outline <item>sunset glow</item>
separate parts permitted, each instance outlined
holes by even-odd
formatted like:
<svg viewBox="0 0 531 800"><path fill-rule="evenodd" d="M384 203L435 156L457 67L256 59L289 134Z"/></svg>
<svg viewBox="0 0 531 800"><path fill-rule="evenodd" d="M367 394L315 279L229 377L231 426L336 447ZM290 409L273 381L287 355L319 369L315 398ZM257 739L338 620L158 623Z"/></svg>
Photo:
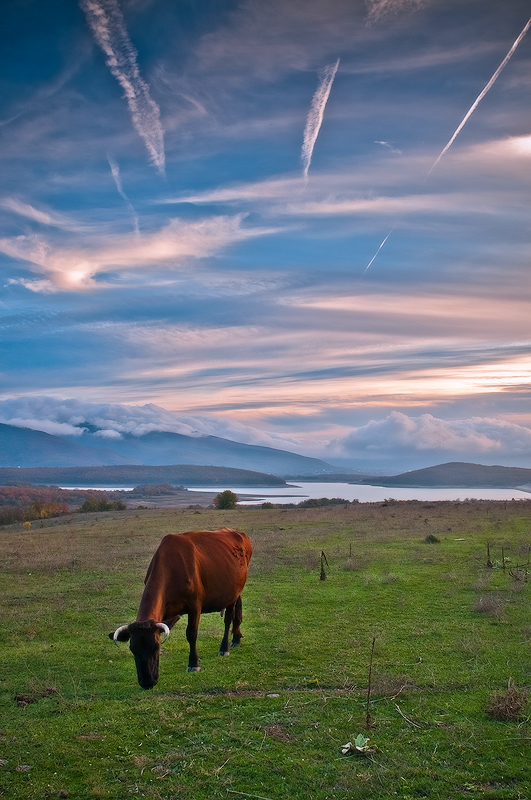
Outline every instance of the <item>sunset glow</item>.
<svg viewBox="0 0 531 800"><path fill-rule="evenodd" d="M525 2L334 0L277 3L274 17L260 0L202 5L161 2L31 0L10 5L3 21L2 175L0 261L3 276L0 422L78 435L74 419L98 419L108 406L110 438L128 418L134 429L146 414L153 429L187 429L294 450L355 466L375 454L407 468L454 457L531 466L531 381L529 192L531 145L529 8Z"/></svg>

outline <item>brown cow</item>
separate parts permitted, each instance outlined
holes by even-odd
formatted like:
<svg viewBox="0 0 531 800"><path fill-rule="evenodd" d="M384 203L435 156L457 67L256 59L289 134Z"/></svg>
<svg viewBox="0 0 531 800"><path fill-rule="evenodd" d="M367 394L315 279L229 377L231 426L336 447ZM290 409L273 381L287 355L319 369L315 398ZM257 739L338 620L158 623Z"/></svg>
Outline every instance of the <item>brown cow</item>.
<svg viewBox="0 0 531 800"><path fill-rule="evenodd" d="M163 631L167 638L172 627L184 613L188 615L186 634L190 649L187 671L199 671L199 659L196 646L198 627L201 613L224 612L224 633L219 652L223 656L229 654L229 631L232 623L232 647L238 646L242 637L240 626L242 619L241 593L246 581L248 565L252 554L251 542L245 533L226 528L216 531L194 531L164 536L147 570L144 589L135 623L120 627L108 636L117 643L130 640L130 647L135 659L139 684L144 689L150 689L158 683L160 643L160 636Z"/></svg>

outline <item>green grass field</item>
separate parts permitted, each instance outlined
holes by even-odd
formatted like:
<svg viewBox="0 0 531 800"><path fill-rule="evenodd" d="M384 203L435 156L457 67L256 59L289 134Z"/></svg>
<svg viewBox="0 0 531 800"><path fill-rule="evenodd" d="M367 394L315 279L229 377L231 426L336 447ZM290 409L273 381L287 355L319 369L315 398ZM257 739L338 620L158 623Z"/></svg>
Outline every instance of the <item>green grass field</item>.
<svg viewBox="0 0 531 800"><path fill-rule="evenodd" d="M515 568L531 559L531 502L472 502L357 504L316 509L145 510L74 516L32 524L31 531L17 525L1 529L0 798L171 798L175 800L222 798L308 799L345 798L484 798L531 799L531 710L522 693L531 687L531 590L524 570ZM147 565L163 534L226 525L249 533L255 549L244 598L243 646L221 660L217 655L223 627L218 614L203 616L198 633L202 672L186 674L187 647L182 620L163 647L159 685L148 693L138 688L132 655L126 645L116 649L107 633L135 618ZM521 691L522 708L503 721L487 713L494 693L506 693L510 682ZM342 753L341 747L363 733L371 751ZM374 726L366 730L368 674L374 638L370 713ZM319 580L321 550L328 559L327 580ZM487 542L493 567L487 566ZM429 534L440 541L427 544Z"/></svg>

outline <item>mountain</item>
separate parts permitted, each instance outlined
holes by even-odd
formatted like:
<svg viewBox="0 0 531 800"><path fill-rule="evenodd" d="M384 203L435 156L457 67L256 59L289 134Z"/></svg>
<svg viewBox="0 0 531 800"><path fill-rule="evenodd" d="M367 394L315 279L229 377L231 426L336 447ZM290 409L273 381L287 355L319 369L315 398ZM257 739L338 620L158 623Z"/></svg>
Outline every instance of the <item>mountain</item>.
<svg viewBox="0 0 531 800"><path fill-rule="evenodd" d="M139 437L127 434L120 439L103 438L90 431L75 439L55 436L38 431L6 425L0 425L0 466L30 467L35 466L63 467L70 466L91 466L119 464L170 465L180 464L222 466L261 472L285 477L296 474L316 475L337 472L337 468L323 461L268 447L244 444L213 436L192 437L170 432L151 432Z"/></svg>
<svg viewBox="0 0 531 800"><path fill-rule="evenodd" d="M285 486L286 482L281 478L262 473L232 468L190 465L156 466L132 465L113 465L92 467L0 468L0 485L7 485L27 483L34 484L80 487L106 487L135 486L145 484L168 484L184 486L214 486L224 488L232 486Z"/></svg>
<svg viewBox="0 0 531 800"><path fill-rule="evenodd" d="M22 428L0 423L0 467L49 467L61 465L66 467L73 466L117 464L123 463L123 458L105 448L100 450L39 431L26 428Z"/></svg>
<svg viewBox="0 0 531 800"><path fill-rule="evenodd" d="M303 471L309 474L337 471L323 461L268 447L244 444L213 436L192 437L172 432L153 431L140 437L125 433L121 439L112 440L112 450L123 457L122 463L133 463L151 465L187 464L221 466L244 469L285 476ZM94 448L109 447L109 441L92 434L84 434L82 438Z"/></svg>
<svg viewBox="0 0 531 800"><path fill-rule="evenodd" d="M397 487L436 487L469 488L477 487L488 488L514 488L531 484L531 469L499 466L485 466L477 464L461 462L451 462L435 466L403 473L398 475L364 479L361 483L370 483L382 486Z"/></svg>

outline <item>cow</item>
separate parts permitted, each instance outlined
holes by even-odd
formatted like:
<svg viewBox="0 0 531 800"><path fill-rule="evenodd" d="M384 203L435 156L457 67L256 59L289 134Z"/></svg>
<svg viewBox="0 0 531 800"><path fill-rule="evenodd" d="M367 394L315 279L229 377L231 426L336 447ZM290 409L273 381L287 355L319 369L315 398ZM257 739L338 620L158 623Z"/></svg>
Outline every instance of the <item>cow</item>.
<svg viewBox="0 0 531 800"><path fill-rule="evenodd" d="M187 672L200 671L196 642L201 613L220 612L224 620L224 633L219 652L220 657L229 655L229 632L232 624L232 647L239 646L241 639L242 604L240 596L246 581L248 565L252 554L251 542L246 534L232 529L224 528L216 531L193 531L168 535L163 538L149 565L145 579L145 586L135 622L120 627L108 636L116 643L130 641L130 649L134 655L139 686L143 689L152 689L158 683L161 635L168 637L171 629L183 614L188 616L186 635L190 648Z"/></svg>

